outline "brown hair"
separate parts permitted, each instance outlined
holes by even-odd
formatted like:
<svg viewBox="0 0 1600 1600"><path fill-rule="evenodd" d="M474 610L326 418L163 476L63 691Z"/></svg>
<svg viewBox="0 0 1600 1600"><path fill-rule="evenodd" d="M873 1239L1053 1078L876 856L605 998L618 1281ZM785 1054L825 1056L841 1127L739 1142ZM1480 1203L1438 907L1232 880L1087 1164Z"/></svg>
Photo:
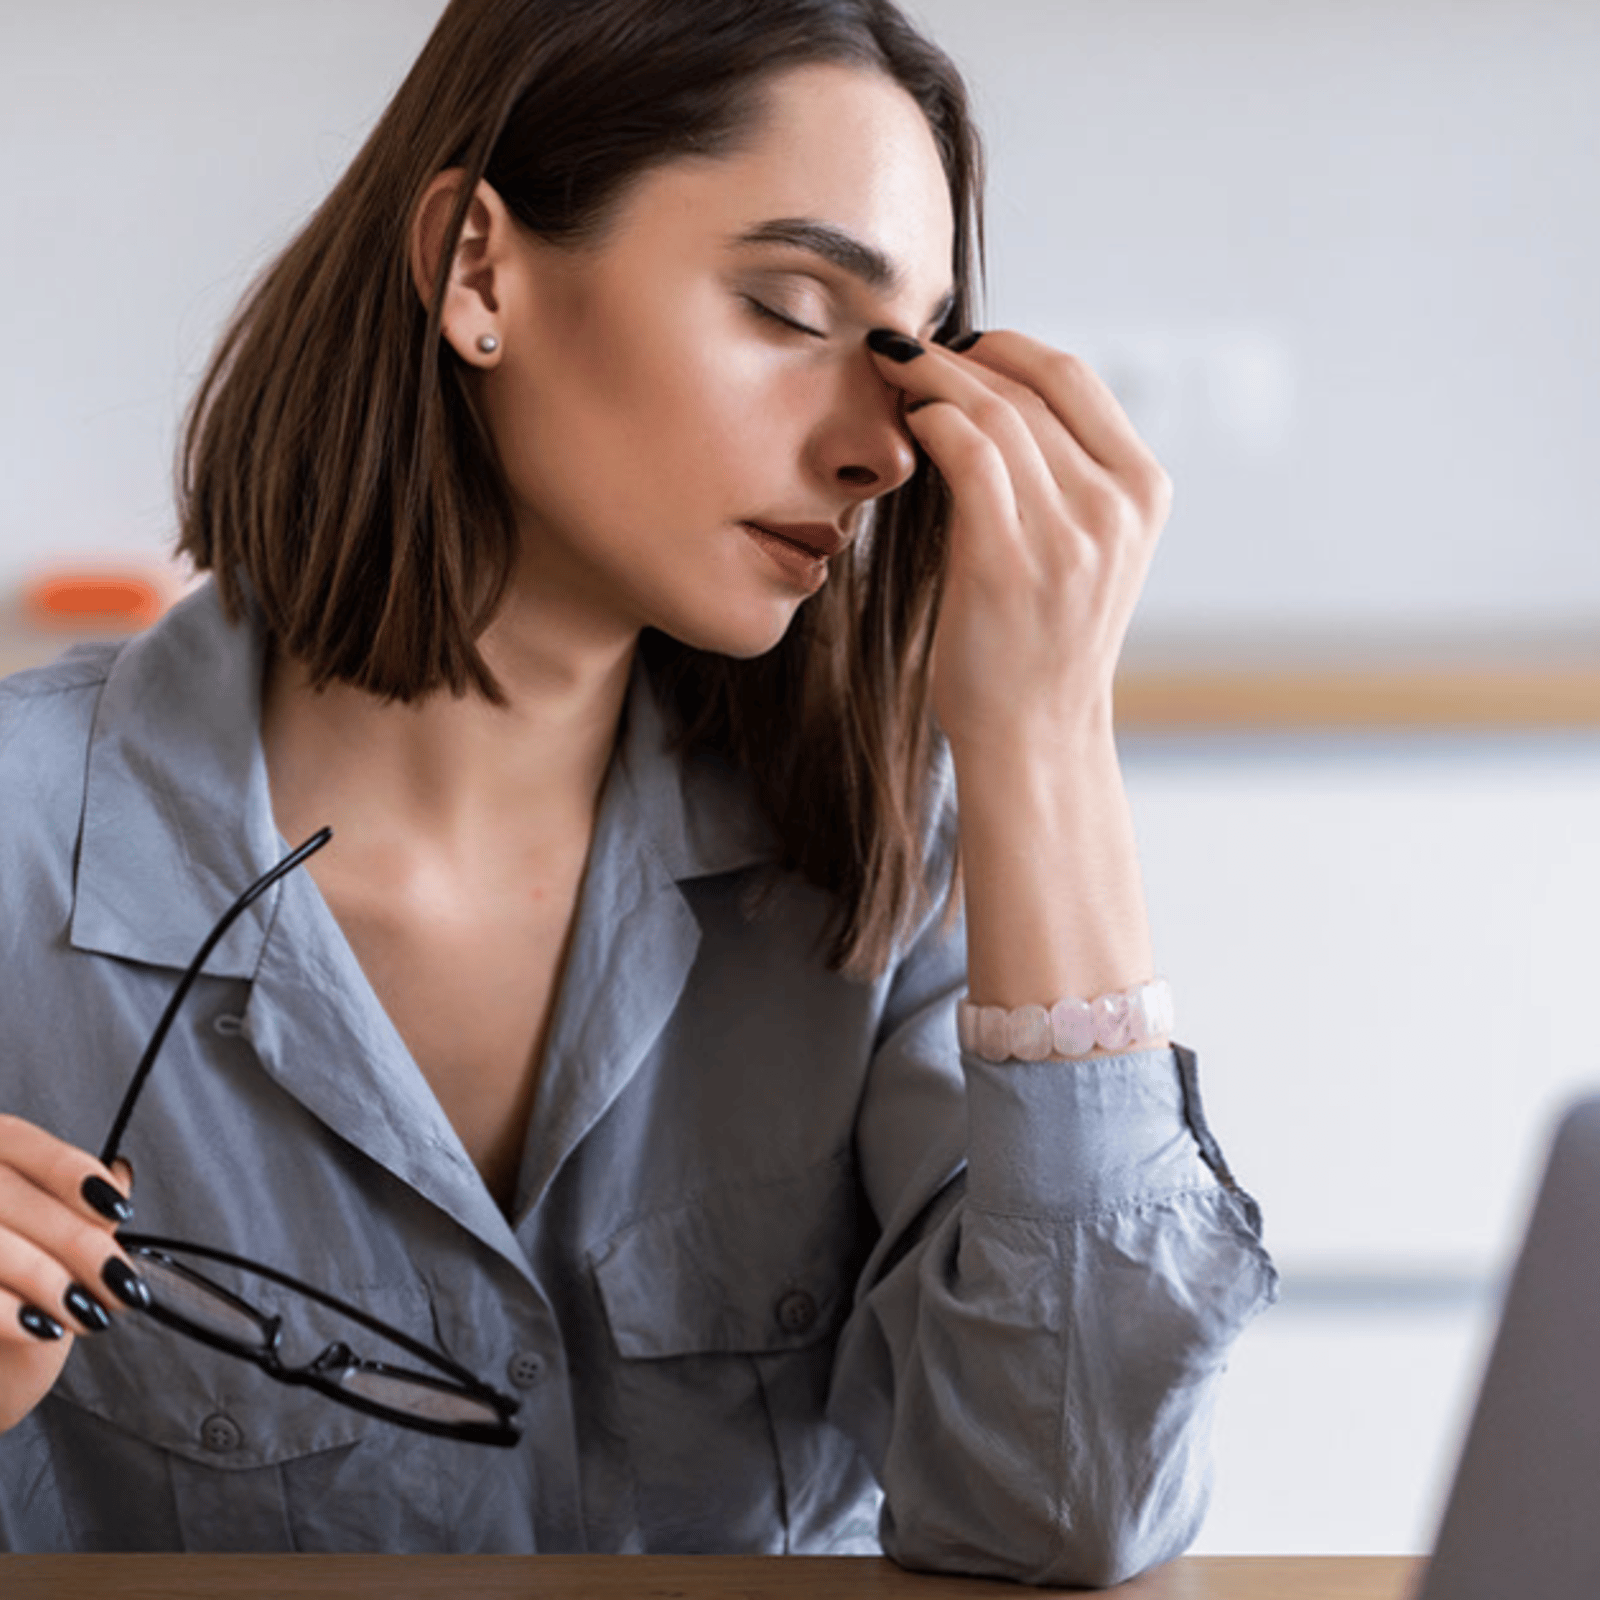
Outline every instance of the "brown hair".
<svg viewBox="0 0 1600 1600"><path fill-rule="evenodd" d="M490 181L518 221L551 242L579 244L597 237L631 179L678 156L721 153L751 124L764 81L786 68L827 61L880 69L904 87L928 116L948 177L956 217L955 298L940 338L970 327L981 243L981 153L957 70L888 0L453 0L381 121L325 204L251 291L222 340L190 409L179 465L180 550L215 575L225 609L236 619L252 598L274 643L303 663L318 687L337 680L404 702L442 690L503 698L476 644L504 597L516 553L516 522L493 448L469 398L460 362L439 334L445 275L425 308L409 275L409 225L425 189L439 171L460 167L466 178L445 242L452 255L476 181ZM948 513L944 486L924 461L910 482L875 504L870 526L772 652L754 661L729 660L647 633L643 659L691 749L712 749L746 773L781 842L781 864L830 892L836 908L827 951L831 965L863 973L881 968L912 917L922 910L936 741L928 707L929 653L942 583Z"/></svg>

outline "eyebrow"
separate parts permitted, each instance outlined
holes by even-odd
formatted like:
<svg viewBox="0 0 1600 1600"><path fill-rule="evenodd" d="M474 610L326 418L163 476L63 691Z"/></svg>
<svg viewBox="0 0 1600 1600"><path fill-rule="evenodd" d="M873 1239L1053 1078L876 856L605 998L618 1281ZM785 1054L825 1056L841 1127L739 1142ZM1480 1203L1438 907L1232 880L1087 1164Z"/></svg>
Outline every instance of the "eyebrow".
<svg viewBox="0 0 1600 1600"><path fill-rule="evenodd" d="M837 225L806 218L780 218L767 221L733 238L736 249L774 245L797 249L816 255L878 292L890 292L900 287L904 276L886 254ZM944 297L929 320L934 327L942 323L953 306L955 295L953 290Z"/></svg>

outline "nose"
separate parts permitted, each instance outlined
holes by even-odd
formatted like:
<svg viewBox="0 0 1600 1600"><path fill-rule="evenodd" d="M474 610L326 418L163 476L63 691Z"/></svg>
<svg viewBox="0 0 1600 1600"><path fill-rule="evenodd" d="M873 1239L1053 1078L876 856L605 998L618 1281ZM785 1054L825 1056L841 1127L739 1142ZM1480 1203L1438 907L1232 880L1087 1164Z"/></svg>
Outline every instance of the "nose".
<svg viewBox="0 0 1600 1600"><path fill-rule="evenodd" d="M903 424L901 393L883 380L871 358L862 351L841 375L836 396L813 439L814 466L830 486L842 485L862 500L883 495L905 483L916 469L917 456L911 439Z"/></svg>

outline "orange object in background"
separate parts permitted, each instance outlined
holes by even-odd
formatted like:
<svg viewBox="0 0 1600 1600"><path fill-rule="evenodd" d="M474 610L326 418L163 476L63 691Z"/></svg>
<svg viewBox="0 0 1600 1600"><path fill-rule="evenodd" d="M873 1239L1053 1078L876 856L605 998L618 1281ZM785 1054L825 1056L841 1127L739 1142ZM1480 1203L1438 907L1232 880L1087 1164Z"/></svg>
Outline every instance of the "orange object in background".
<svg viewBox="0 0 1600 1600"><path fill-rule="evenodd" d="M29 626L46 631L99 631L119 633L138 631L156 621L166 609L168 598L161 580L136 572L64 572L40 577L27 584L22 593L22 613Z"/></svg>

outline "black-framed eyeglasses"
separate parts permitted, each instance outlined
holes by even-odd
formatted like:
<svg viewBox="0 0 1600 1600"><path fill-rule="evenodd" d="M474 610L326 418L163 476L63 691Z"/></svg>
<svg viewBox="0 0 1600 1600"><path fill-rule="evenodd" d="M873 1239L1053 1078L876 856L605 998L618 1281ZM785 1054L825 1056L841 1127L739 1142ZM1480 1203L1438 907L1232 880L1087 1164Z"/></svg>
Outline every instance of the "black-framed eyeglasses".
<svg viewBox="0 0 1600 1600"><path fill-rule="evenodd" d="M117 1240L135 1261L150 1298L142 1312L166 1326L221 1352L249 1361L280 1384L310 1388L353 1409L412 1429L474 1443L511 1447L522 1435L511 1421L520 1403L490 1387L447 1356L351 1304L266 1265L205 1245L118 1229ZM329 842L333 830L324 827L245 890L213 927L179 982L153 1032L118 1111L100 1158L107 1167L117 1158L133 1110L176 1015L209 956L238 916L273 884ZM322 1348L305 1360L286 1348L285 1321L320 1328L312 1342ZM272 1286L262 1294L247 1284L233 1290L214 1280L217 1265ZM255 1299L284 1303L289 1315L254 1304Z"/></svg>

